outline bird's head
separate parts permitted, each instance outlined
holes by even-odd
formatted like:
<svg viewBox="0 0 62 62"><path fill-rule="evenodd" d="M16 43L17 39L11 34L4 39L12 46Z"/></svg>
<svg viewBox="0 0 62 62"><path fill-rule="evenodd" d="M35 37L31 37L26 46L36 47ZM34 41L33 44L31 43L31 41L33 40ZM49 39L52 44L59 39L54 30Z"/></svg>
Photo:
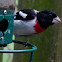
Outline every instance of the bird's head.
<svg viewBox="0 0 62 62"><path fill-rule="evenodd" d="M57 14L54 12L50 10L46 10L39 12L37 15L37 17L38 21L43 28L47 28L47 27L56 23L60 23L61 21Z"/></svg>

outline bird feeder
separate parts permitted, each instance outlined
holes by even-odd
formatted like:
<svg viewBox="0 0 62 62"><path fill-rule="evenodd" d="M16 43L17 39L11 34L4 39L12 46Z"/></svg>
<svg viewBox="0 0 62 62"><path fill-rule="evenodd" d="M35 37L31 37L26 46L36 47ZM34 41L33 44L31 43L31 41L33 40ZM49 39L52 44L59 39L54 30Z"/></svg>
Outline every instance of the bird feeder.
<svg viewBox="0 0 62 62"><path fill-rule="evenodd" d="M13 19L14 21L13 11L7 10L1 10L0 13L0 46L4 46L12 42L13 29ZM3 34L4 32L4 37L2 39Z"/></svg>
<svg viewBox="0 0 62 62"><path fill-rule="evenodd" d="M14 15L13 15L15 8L15 0L0 0L0 46L4 46L3 47L10 43L12 43L12 39L13 31L13 27Z"/></svg>
<svg viewBox="0 0 62 62"><path fill-rule="evenodd" d="M0 0L0 47L4 47L8 45L6 44L12 43L12 42L24 45L30 46L31 48L31 49L17 50L0 50L0 53L24 53L31 52L31 54L29 62L32 62L33 54L36 49L37 51L37 47L34 45L27 43L19 41L13 40L12 41L13 31L13 25L14 17L13 13L14 15L15 5L15 0Z"/></svg>

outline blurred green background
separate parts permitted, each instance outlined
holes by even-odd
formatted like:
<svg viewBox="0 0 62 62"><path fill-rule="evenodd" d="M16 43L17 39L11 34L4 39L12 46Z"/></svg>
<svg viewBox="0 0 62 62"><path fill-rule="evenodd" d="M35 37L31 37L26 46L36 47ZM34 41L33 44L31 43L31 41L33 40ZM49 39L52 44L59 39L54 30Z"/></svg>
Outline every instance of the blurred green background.
<svg viewBox="0 0 62 62"><path fill-rule="evenodd" d="M56 24L52 26L51 26L45 31L40 34L30 37L29 38L29 43L33 44L37 46L37 51L34 52L34 54L33 61L31 62L62 62L62 23L58 24ZM57 13L60 18L62 17L62 0L19 0L18 10L19 8L19 10L24 9L29 9L27 8L35 9L40 11L45 10L51 10ZM13 60L12 62L28 62L28 61L30 57L30 53L14 53ZM15 44L15 49L24 49L25 47L23 45ZM24 37L16 37L16 41L17 40L25 41L27 39ZM1 55L2 57L2 53L0 53L0 61L1 62L2 62L1 58L2 59Z"/></svg>
<svg viewBox="0 0 62 62"><path fill-rule="evenodd" d="M61 60L62 56L62 52L61 54L62 50L62 45L61 47L62 41L61 43L62 39L61 36L62 38L62 33L61 35L62 31L62 27L61 29L62 24L56 24L52 26L51 26L45 31L40 34L37 35L32 37L29 37L29 43L31 43L37 46L37 51L35 51L33 61L31 62L62 62L62 58ZM60 18L61 18L62 8L61 10L62 6L62 0L19 0L19 4L18 8L19 10L22 9L29 9L27 8L35 9L40 11L45 10L51 10L57 13ZM31 53L23 53L19 54L21 53L17 54L15 52L13 62L28 62L30 54ZM15 44L15 49L24 49L24 47L19 45ZM18 40L24 41L27 40L23 37L19 37L15 39Z"/></svg>

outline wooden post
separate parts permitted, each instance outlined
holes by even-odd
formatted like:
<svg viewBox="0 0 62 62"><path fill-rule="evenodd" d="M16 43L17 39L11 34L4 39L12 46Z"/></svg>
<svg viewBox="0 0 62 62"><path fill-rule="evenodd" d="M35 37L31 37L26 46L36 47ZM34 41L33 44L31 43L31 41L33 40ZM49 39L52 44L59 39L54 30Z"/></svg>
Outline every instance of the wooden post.
<svg viewBox="0 0 62 62"><path fill-rule="evenodd" d="M5 9L9 9L14 10L15 8L15 0L0 0L0 10Z"/></svg>

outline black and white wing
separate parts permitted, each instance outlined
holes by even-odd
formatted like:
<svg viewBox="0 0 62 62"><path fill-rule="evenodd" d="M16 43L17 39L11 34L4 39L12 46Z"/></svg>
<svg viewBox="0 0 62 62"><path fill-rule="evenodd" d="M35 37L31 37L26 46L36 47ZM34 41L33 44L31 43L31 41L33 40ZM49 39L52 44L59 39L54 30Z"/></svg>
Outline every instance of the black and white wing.
<svg viewBox="0 0 62 62"><path fill-rule="evenodd" d="M34 19L37 15L38 12L40 12L34 9L22 9L24 10L17 11L14 13L15 15L14 19L17 20L26 20L24 21L28 20L26 21Z"/></svg>

